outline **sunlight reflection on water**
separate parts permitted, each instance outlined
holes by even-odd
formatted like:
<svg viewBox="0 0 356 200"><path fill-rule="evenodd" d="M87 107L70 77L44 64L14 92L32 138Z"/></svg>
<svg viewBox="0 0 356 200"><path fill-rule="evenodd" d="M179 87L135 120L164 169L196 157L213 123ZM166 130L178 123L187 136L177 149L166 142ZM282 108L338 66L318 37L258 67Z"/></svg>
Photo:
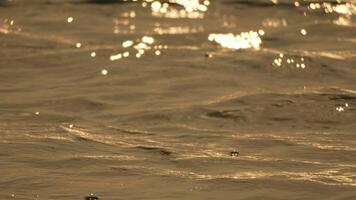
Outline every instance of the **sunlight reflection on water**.
<svg viewBox="0 0 356 200"><path fill-rule="evenodd" d="M208 38L211 41L213 41L225 48L234 49L247 49L252 48L257 50L259 49L262 42L261 35L264 35L264 32L262 30L258 32L253 31L245 32L235 35L231 33L227 34L210 34Z"/></svg>
<svg viewBox="0 0 356 200"><path fill-rule="evenodd" d="M149 3L152 11L153 16L169 18L192 18L190 19L203 18L204 16L204 12L208 11L208 6L210 5L210 1L209 0L205 0L202 2L199 0L171 0L167 3L168 2L161 3L160 1L144 0L146 1L142 4L143 8L147 6L146 2ZM176 8L175 6L171 6L175 4L181 6L181 8Z"/></svg>
<svg viewBox="0 0 356 200"><path fill-rule="evenodd" d="M280 0L236 1L182 0L107 1L101 4L100 0L67 2L53 0L34 8L23 6L0 7L1 65L1 77L5 84L0 84L0 89L4 97L0 101L4 108L0 114L0 130L9 133L8 139L0 135L0 143L9 142L19 154L5 151L5 162L12 163L21 159L20 153L26 153L26 168L31 170L41 168L46 173L51 174L53 169L64 175L69 169L80 181L84 176L78 166L92 167L93 172L104 181L117 177L128 177L127 172L134 179L155 175L175 183L177 177L198 180L202 184L209 179L209 186L231 179L255 181L263 185L265 179L290 183L303 188L306 181L320 185L338 185L340 190L346 189L340 186L356 187L355 177L347 171L355 168L352 158L356 151L353 135L355 106L354 83L355 42L354 29L355 2L314 3L302 1L289 2ZM229 153L237 149L241 151L241 155L232 157ZM39 162L32 166L32 157L38 157ZM48 152L59 155L54 162ZM43 126L50 126L54 130L49 133ZM61 184L66 185L66 181L54 179ZM84 188L88 182L78 182ZM326 133L319 136L312 135L319 132ZM36 184L28 185L32 189L36 189ZM11 142L12 134L18 137ZM126 163L113 163L122 160ZM64 129L60 124L67 124ZM351 88L347 93L345 88Z"/></svg>

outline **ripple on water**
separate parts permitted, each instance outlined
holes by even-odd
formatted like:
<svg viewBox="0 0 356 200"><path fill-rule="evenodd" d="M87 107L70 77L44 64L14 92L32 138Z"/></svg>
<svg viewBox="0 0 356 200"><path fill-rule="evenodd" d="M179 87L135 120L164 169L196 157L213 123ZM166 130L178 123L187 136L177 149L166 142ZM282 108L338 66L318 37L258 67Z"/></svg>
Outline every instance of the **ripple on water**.
<svg viewBox="0 0 356 200"><path fill-rule="evenodd" d="M8 1L0 0L1 69L0 78L4 84L0 84L0 142L2 199L77 199L93 193L104 199L144 199L170 198L193 199L210 198L235 198L238 191L240 199L262 198L273 199L303 198L309 196L317 199L354 197L356 144L354 139L356 95L354 88L354 28L355 2L320 2L262 0L246 1L242 0L212 1L207 0L181 1L68 0ZM330 88L335 86L351 89Z"/></svg>

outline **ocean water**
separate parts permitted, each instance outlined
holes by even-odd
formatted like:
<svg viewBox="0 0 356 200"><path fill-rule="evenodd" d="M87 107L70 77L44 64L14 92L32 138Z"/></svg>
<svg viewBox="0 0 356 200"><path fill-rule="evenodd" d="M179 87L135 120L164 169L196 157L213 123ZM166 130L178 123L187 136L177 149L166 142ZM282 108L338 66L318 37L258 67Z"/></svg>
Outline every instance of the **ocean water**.
<svg viewBox="0 0 356 200"><path fill-rule="evenodd" d="M127 1L103 0L1 0L0 5L0 199L42 200L81 199L92 194L104 200L133 199L274 199L310 199L353 200L356 196L356 1L215 0Z"/></svg>

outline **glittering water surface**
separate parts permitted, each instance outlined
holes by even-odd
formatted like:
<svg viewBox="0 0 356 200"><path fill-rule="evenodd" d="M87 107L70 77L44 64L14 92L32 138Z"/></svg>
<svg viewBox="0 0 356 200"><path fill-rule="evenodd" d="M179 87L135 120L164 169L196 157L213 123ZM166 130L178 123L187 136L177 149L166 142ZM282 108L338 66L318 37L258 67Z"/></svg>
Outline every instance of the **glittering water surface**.
<svg viewBox="0 0 356 200"><path fill-rule="evenodd" d="M356 5L355 1L215 0L168 0L120 1L114 0L1 0L0 5L0 192L0 199L81 199L92 194L104 199L348 199L356 199L356 20Z"/></svg>

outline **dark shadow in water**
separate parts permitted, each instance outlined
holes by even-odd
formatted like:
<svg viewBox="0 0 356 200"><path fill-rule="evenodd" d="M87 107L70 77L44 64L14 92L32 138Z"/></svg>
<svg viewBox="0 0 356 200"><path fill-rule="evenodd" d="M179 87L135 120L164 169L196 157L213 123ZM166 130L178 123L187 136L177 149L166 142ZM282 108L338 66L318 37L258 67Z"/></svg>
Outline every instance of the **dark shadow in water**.
<svg viewBox="0 0 356 200"><path fill-rule="evenodd" d="M245 121L245 117L242 115L240 110L226 110L222 111L215 111L209 112L205 115L212 118L230 119L231 119L237 122L239 121L240 122Z"/></svg>
<svg viewBox="0 0 356 200"><path fill-rule="evenodd" d="M337 94L333 95L327 94L321 94L324 96L328 96L330 100L336 100L334 101L340 100L349 101L353 102L351 101L356 101L356 97L354 96L342 94Z"/></svg>
<svg viewBox="0 0 356 200"><path fill-rule="evenodd" d="M111 127L113 130L123 133L131 134L136 135L154 135L153 133L143 132L145 131L133 130L129 130L118 128Z"/></svg>
<svg viewBox="0 0 356 200"><path fill-rule="evenodd" d="M172 154L173 153L165 149L161 148L154 147L142 146L137 146L136 148L145 150L149 152L154 152L158 153L162 155L168 156Z"/></svg>
<svg viewBox="0 0 356 200"><path fill-rule="evenodd" d="M95 196L91 195L89 196L87 196L83 199L88 200L99 200L99 198Z"/></svg>

